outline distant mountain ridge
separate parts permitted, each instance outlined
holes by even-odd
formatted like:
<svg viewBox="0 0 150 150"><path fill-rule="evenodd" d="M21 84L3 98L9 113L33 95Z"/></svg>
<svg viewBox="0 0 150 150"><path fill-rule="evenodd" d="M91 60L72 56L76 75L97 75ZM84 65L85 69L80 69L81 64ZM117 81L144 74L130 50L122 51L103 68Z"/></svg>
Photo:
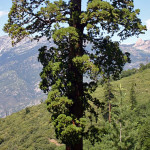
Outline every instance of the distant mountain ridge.
<svg viewBox="0 0 150 150"><path fill-rule="evenodd" d="M41 38L39 42L35 41L30 42L30 39L26 38L19 43L14 47L11 46L11 39L7 36L3 36L1 37L0 38L0 117L4 117L7 114L11 114L11 113L19 110L29 105L33 105L39 103L41 98L45 95L39 90L38 86L40 79L39 74L41 71L42 67L38 61L37 59L38 55L38 49L43 46L48 45L46 46L54 45L53 41L52 40L50 44L45 37ZM124 52L128 52L131 53L131 57L132 63L125 66L126 69L135 67L136 68L138 67L140 63L144 63L144 64L148 62L150 57L150 41L144 41L140 39L134 44L128 45L122 44L124 45L120 45L120 47ZM90 50L91 45L87 45L87 49L89 48Z"/></svg>
<svg viewBox="0 0 150 150"><path fill-rule="evenodd" d="M138 39L134 46L136 49L139 49L144 51L150 53L150 40L147 40L145 41L141 39Z"/></svg>
<svg viewBox="0 0 150 150"><path fill-rule="evenodd" d="M40 79L39 74L41 71L42 66L40 64L37 59L38 55L38 49L43 46L46 45L50 45L44 37L38 42L36 41L31 42L29 38L28 40L27 38L23 40L14 47L11 46L11 41L9 37L7 36L3 36L1 37L0 38L0 117L2 117L6 115L19 110L27 106L27 105L31 105L39 103L40 99L40 97L44 95L43 94L38 87L38 86Z"/></svg>
<svg viewBox="0 0 150 150"><path fill-rule="evenodd" d="M150 40L145 40L145 41L141 39L138 39L136 43L134 44L121 44L120 47L121 48L123 52L129 52L131 55L131 62L130 64L126 64L125 69L138 68L141 63L146 64L150 62Z"/></svg>

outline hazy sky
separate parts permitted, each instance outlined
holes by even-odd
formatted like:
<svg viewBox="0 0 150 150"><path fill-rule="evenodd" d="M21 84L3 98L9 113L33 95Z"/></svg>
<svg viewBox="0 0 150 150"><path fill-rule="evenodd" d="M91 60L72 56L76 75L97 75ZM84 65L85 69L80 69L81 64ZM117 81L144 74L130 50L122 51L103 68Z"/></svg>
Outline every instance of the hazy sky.
<svg viewBox="0 0 150 150"><path fill-rule="evenodd" d="M139 16L141 19L144 25L147 25L147 29L148 29L145 33L144 35L140 35L139 38L142 38L144 40L150 40L150 7L149 9L150 4L150 0L134 0L134 4L136 9L139 8L141 11ZM7 15L10 9L12 4L12 0L0 0L0 36L7 35L7 34L2 31L2 29L4 25L7 21L8 18ZM137 41L137 38L135 37L131 37L133 38L129 38L125 41L122 43L133 43ZM83 0L83 4L86 5L86 1L88 0Z"/></svg>

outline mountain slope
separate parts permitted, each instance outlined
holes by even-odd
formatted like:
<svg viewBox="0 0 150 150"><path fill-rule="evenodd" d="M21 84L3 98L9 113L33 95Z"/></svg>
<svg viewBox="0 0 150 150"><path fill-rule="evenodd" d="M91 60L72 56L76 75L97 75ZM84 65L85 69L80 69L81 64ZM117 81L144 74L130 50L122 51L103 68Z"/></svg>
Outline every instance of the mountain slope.
<svg viewBox="0 0 150 150"><path fill-rule="evenodd" d="M147 69L143 71L139 71L133 75L126 77L125 77L120 80L114 81L112 82L113 92L116 97L119 97L119 89L121 85L122 91L123 91L125 95L124 96L124 101L128 103L130 98L130 92L132 84L134 84L134 87L136 95L136 100L137 100L139 104L143 104L150 102L150 98L149 100L150 94L150 69ZM104 95L104 88L101 86L99 86L96 90L94 94L94 96L100 98L98 99L103 99Z"/></svg>
<svg viewBox="0 0 150 150"><path fill-rule="evenodd" d="M60 150L60 149L64 150L66 146L62 145L58 146L56 145L56 141L60 142L55 139L54 129L51 122L50 124L50 115L48 111L46 109L46 105L47 104L43 103L41 104L36 106L28 107L25 109L6 117L7 118L0 118L0 149L3 150L8 150L6 149L12 150L16 149L21 150L42 150L42 149L46 150L50 149L51 150ZM150 78L149 73L150 75L150 69L146 69L145 71L137 73L129 77L124 78L118 81L112 82L112 84L115 90L114 91L117 98L119 98L119 93L117 89L118 89L121 83L123 90L124 88L123 93L127 93L123 99L123 103L124 105L129 103L129 95L131 86L130 86L132 82L136 83L136 96L138 103L138 105L146 105L148 101L149 103L150 89ZM103 87L99 86L96 91L94 95L94 96L99 97L102 101L103 97ZM88 141L84 141L84 150L89 149L93 150L94 148L92 145L90 145ZM95 148L95 149L99 148L98 143L97 143ZM55 144L51 142L51 141L55 141ZM127 80L128 82L130 84L127 84ZM145 106L144 109L145 111ZM100 118L99 119L101 122Z"/></svg>
<svg viewBox="0 0 150 150"><path fill-rule="evenodd" d="M6 36L2 36L4 37L0 37L0 109L0 117L4 117L6 114L11 114L11 113L22 109L29 105L31 105L39 103L40 99L40 97L43 97L43 93L40 90L38 86L40 79L39 74L41 71L41 66L39 62L37 61L38 53L38 49L42 46L47 45L49 44L45 38L43 38L37 43L36 41L30 42L30 40L29 39L25 39L14 47L11 46L11 40Z"/></svg>
<svg viewBox="0 0 150 150"><path fill-rule="evenodd" d="M55 144L50 142L49 140L55 138L54 134L54 130L51 123L50 125L49 122L49 114L44 103L40 105L28 108L17 113L11 115L4 119L0 119L0 127L1 125L0 132L0 149L3 150L9 149L10 150L28 150L32 149L41 150L44 148L46 150L50 149L51 150L58 148Z"/></svg>

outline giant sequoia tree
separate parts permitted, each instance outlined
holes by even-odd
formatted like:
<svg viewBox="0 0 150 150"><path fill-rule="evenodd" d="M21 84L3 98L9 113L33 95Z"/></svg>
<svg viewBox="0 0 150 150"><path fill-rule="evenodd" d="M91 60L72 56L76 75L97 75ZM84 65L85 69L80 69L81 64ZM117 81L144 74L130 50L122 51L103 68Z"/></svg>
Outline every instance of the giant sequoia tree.
<svg viewBox="0 0 150 150"><path fill-rule="evenodd" d="M85 136L90 129L85 130L86 123L85 116L85 111L92 113L97 117L97 113L93 110L95 106L100 107L101 103L90 95L96 89L97 80L100 76L107 78L111 75L115 77L121 72L124 65L129 59L129 53L124 53L120 50L118 42L112 42L111 38L116 34L122 41L128 37L142 33L145 28L141 23L140 19L138 18L139 10L134 10L133 0L87 0L86 12L82 10L81 4L82 0L71 0L67 1L59 0L54 1L48 0L12 0L13 4L9 14L9 19L7 24L5 24L4 31L7 32L12 39L12 43L15 44L21 41L24 37L29 36L37 40L45 35L50 42L52 37L56 47L48 47L44 46L39 49L39 61L43 64L43 69L40 75L42 80L39 87L46 93L48 93L47 101L47 106L52 115L51 118L54 123L57 138L61 139L66 145L66 149L71 150L81 150L83 146L83 136ZM91 43L93 47L87 51L86 44ZM84 76L90 78L89 82L85 82L83 79Z"/></svg>

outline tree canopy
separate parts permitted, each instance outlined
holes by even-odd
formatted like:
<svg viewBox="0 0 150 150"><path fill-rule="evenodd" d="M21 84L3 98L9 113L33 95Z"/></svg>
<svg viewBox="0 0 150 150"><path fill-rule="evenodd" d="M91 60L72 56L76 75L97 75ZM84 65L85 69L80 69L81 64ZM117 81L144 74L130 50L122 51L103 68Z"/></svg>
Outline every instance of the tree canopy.
<svg viewBox="0 0 150 150"><path fill-rule="evenodd" d="M87 135L89 131L93 129L93 126L86 130L86 111L92 112L97 119L97 114L94 106L101 107L101 102L97 99L92 97L92 92L97 88L97 81L100 76L107 78L109 78L111 74L115 79L122 70L125 63L130 61L129 53L124 53L120 50L118 42L114 42L110 39L116 34L122 40L132 36L141 34L146 28L138 17L140 10L138 9L134 10L133 0L88 0L86 10L84 11L81 6L83 0L71 0L67 1L59 0L54 1L46 0L12 0L12 7L8 15L9 17L8 23L4 27L4 31L8 33L12 40L12 44L15 44L21 41L24 37L28 36L34 39L39 39L43 36L46 36L49 42L52 38L56 46L48 47L44 46L39 49L39 60L43 66L43 69L40 75L42 80L39 87L46 93L48 93L47 101L47 108L52 114L51 118L54 123L57 138L61 139L66 145L66 150L81 150L83 146L83 137ZM92 47L89 51L86 46L87 43L91 43ZM85 82L82 78L86 75L89 79L89 82Z"/></svg>

